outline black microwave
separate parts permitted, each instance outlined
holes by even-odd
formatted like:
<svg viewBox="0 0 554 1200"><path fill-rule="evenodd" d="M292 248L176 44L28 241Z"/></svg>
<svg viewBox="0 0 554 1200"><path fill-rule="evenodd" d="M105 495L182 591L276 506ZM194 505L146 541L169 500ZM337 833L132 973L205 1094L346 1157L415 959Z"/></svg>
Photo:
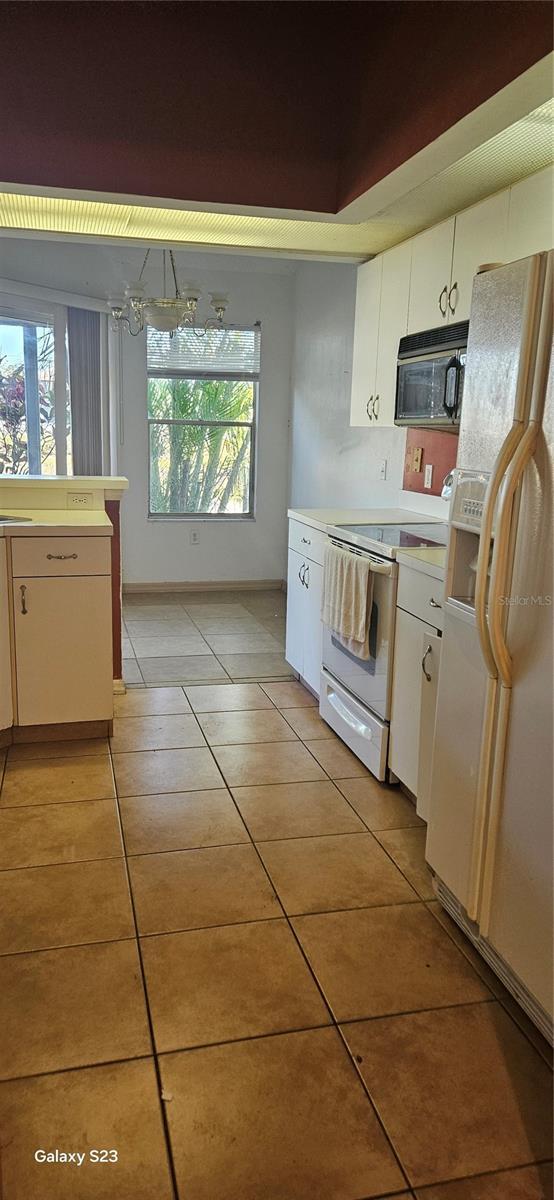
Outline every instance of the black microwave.
<svg viewBox="0 0 554 1200"><path fill-rule="evenodd" d="M467 321L406 336L399 341L395 412L395 424L456 431L460 422L469 322Z"/></svg>

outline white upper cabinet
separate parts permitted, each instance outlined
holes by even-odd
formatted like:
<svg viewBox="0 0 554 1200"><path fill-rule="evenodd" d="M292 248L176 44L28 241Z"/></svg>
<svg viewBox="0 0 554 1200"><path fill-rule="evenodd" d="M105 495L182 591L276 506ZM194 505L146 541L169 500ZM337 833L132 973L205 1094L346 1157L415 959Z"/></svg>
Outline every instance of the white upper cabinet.
<svg viewBox="0 0 554 1200"><path fill-rule="evenodd" d="M372 407L376 392L376 383L382 268L383 256L380 256L358 267L354 337L350 425L368 427L373 424Z"/></svg>
<svg viewBox="0 0 554 1200"><path fill-rule="evenodd" d="M467 320L470 315L473 281L480 265L493 262L507 263L552 247L554 243L554 169L549 167L381 254L358 268L353 359L350 426L369 428L394 425L397 354L401 336Z"/></svg>
<svg viewBox="0 0 554 1200"><path fill-rule="evenodd" d="M509 202L509 194L507 190L491 197L456 216L451 282L448 299L448 319L451 323L469 319L474 277L480 265L487 263L502 263L506 261L506 248Z"/></svg>
<svg viewBox="0 0 554 1200"><path fill-rule="evenodd" d="M448 299L450 288L455 222L455 218L451 218L415 237L412 241L412 255L408 321L408 334L437 327L447 322L448 313Z"/></svg>
<svg viewBox="0 0 554 1200"><path fill-rule="evenodd" d="M370 409L373 419L371 424L379 426L390 426L394 425L397 363L399 341L407 332L412 244L409 240L383 254L377 363L374 401Z"/></svg>
<svg viewBox="0 0 554 1200"><path fill-rule="evenodd" d="M514 261L541 251L551 249L554 244L554 168L549 167L513 185L509 193L509 206L506 261Z"/></svg>

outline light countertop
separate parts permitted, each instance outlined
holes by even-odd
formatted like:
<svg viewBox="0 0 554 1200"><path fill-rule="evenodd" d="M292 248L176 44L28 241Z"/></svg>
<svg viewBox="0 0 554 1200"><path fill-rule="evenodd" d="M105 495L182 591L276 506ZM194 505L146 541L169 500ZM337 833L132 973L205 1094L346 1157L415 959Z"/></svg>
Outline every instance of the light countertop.
<svg viewBox="0 0 554 1200"><path fill-rule="evenodd" d="M403 508L341 509L325 508L327 509L288 509L288 516L323 532L327 532L328 528L332 526L347 524L384 524L443 523L443 519Z"/></svg>
<svg viewBox="0 0 554 1200"><path fill-rule="evenodd" d="M129 485L127 478L116 476L89 476L67 475L63 476L45 475L16 475L2 474L0 478L0 489L15 489L20 492L25 492L39 488L44 491L80 491L85 490L122 492L128 489Z"/></svg>
<svg viewBox="0 0 554 1200"><path fill-rule="evenodd" d="M445 576L447 546L427 547L398 550L396 560L400 565L404 565L437 579L443 581Z"/></svg>
<svg viewBox="0 0 554 1200"><path fill-rule="evenodd" d="M111 536L113 532L112 524L106 512L102 509L89 509L76 511L65 509L41 509L2 507L0 494L0 514L22 519L4 523L0 522L0 537L13 536L62 536L66 535L93 536Z"/></svg>

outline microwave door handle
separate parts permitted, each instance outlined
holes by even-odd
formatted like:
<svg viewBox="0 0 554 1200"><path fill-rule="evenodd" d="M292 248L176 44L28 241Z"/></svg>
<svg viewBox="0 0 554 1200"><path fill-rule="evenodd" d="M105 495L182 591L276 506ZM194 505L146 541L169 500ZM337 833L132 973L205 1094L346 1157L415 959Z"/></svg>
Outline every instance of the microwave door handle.
<svg viewBox="0 0 554 1200"><path fill-rule="evenodd" d="M458 420L460 416L460 407L465 374L465 353L457 359L457 372L455 394L455 403L454 420Z"/></svg>
<svg viewBox="0 0 554 1200"><path fill-rule="evenodd" d="M455 354L450 359L447 365L445 373L443 399L443 407L450 419L454 421L457 409L458 374L460 366L458 358ZM454 401L451 405L447 403L448 382L449 374L452 370L456 371L456 381L454 389Z"/></svg>

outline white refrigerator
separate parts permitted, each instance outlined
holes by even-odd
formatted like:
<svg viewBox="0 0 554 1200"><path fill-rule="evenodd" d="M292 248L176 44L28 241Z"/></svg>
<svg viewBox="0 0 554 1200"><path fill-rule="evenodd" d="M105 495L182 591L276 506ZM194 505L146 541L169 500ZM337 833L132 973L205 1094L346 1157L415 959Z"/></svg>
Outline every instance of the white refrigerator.
<svg viewBox="0 0 554 1200"><path fill-rule="evenodd" d="M431 780L430 812L426 856L435 874L436 894L544 1034L552 1038L553 855L552 568L552 486L554 391L552 352L553 256L551 251L476 276L473 292L457 466L451 502L444 605L444 623Z"/></svg>

